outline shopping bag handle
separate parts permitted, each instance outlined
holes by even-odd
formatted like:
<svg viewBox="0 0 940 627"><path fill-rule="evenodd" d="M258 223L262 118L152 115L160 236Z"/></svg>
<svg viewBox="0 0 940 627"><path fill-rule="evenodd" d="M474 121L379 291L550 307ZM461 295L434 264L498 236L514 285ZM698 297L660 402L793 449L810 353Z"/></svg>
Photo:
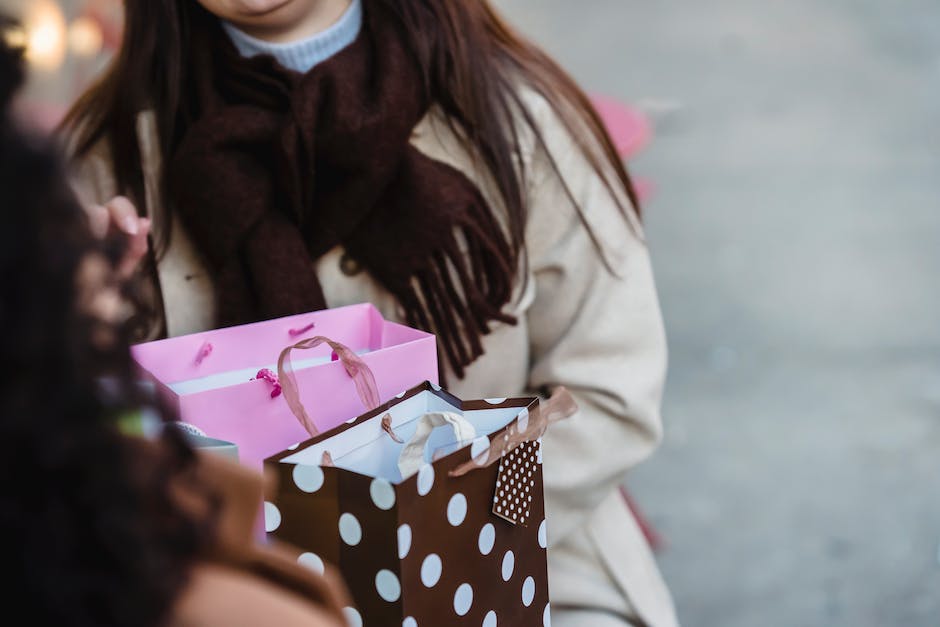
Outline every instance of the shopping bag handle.
<svg viewBox="0 0 940 627"><path fill-rule="evenodd" d="M540 439L551 424L572 417L578 410L578 405L568 390L560 385L553 392L549 399L542 401L529 412L523 412L511 423L507 427L504 438L489 439L489 445L471 459L449 472L450 477L459 477L479 469L489 467L511 451L522 444Z"/></svg>
<svg viewBox="0 0 940 627"><path fill-rule="evenodd" d="M414 434L403 448L398 461L398 466L402 477L406 478L416 473L425 463L426 450L428 441L434 429L438 427L451 426L458 442L468 442L474 440L476 436L476 428L461 415L453 412L432 412L422 415L417 421L417 426Z"/></svg>
<svg viewBox="0 0 940 627"><path fill-rule="evenodd" d="M298 387L291 363L291 354L293 350L306 350L315 348L323 344L328 344L344 367L347 373L354 381L358 395L367 411L371 410L381 404L374 375L366 364L353 350L322 335L305 339L282 350L278 360L278 379L281 386L284 398L292 412L307 432L312 436L319 435L319 430L309 416L300 399Z"/></svg>

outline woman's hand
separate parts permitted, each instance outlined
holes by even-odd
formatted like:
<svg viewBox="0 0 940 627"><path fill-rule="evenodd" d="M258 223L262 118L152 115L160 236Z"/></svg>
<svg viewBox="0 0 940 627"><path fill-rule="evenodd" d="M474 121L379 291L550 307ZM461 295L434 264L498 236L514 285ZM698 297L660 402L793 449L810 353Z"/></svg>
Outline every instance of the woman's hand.
<svg viewBox="0 0 940 627"><path fill-rule="evenodd" d="M120 278L129 278L136 270L148 249L148 238L151 227L151 219L139 217L136 209L129 199L118 195L103 205L91 205L86 208L93 234L100 239L116 236L124 237L127 241L124 256L118 265L117 272Z"/></svg>

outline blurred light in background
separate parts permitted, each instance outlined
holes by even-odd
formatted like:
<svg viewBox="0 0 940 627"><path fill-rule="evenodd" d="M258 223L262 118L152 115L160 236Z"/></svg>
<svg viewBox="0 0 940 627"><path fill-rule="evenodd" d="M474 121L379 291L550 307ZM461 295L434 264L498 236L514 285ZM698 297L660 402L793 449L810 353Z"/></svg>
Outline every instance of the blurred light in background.
<svg viewBox="0 0 940 627"><path fill-rule="evenodd" d="M8 41L25 50L29 80L18 98L18 115L39 131L49 131L56 127L71 103L100 73L107 65L115 49L120 45L123 22L123 3L119 0L0 0L0 13L16 21L17 27L4 35Z"/></svg>
<svg viewBox="0 0 940 627"><path fill-rule="evenodd" d="M27 60L33 68L43 71L55 71L62 65L66 54L66 21L61 7L56 3L49 0L38 0L27 7L23 17L23 30L25 34L25 51Z"/></svg>
<svg viewBox="0 0 940 627"><path fill-rule="evenodd" d="M103 36L102 31L98 23L93 18L82 16L75 19L69 28L68 37L70 50L73 54L83 57L93 57L101 51L103 42Z"/></svg>

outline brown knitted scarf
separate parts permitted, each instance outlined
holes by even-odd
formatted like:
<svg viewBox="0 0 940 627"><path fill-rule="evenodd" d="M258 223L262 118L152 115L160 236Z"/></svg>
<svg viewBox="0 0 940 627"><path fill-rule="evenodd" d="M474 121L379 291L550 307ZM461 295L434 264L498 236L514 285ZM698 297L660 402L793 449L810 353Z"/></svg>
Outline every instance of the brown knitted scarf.
<svg viewBox="0 0 940 627"><path fill-rule="evenodd" d="M516 322L501 310L510 299L517 257L500 223L476 187L460 171L424 155L409 143L412 131L431 106L420 69L394 17L380 13L376 2L368 5L362 31L353 44L304 75L287 70L270 57L241 58L221 30L214 35L210 62L215 82L198 90L198 117L187 129L168 167L170 199L215 276L219 325L228 326L327 307L312 261L338 245L396 297L406 313L408 323L436 334L445 356L457 376L482 353L481 337L493 321Z"/></svg>

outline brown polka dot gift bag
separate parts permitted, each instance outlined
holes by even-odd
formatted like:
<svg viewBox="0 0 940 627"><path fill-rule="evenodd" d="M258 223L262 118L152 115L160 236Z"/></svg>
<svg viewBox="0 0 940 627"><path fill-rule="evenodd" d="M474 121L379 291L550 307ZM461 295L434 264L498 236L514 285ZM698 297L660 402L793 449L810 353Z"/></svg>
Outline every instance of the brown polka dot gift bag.
<svg viewBox="0 0 940 627"><path fill-rule="evenodd" d="M561 389L547 402L526 398L462 401L428 381L337 428L307 440L265 460L266 471L277 479L265 503L265 526L270 535L301 548L300 562L318 571L331 566L342 573L355 601L346 611L347 621L355 627L405 627L482 626L542 627L551 624L546 561L547 530L544 509L540 439L548 423L574 414L574 401ZM288 372L281 383L292 386Z"/></svg>

